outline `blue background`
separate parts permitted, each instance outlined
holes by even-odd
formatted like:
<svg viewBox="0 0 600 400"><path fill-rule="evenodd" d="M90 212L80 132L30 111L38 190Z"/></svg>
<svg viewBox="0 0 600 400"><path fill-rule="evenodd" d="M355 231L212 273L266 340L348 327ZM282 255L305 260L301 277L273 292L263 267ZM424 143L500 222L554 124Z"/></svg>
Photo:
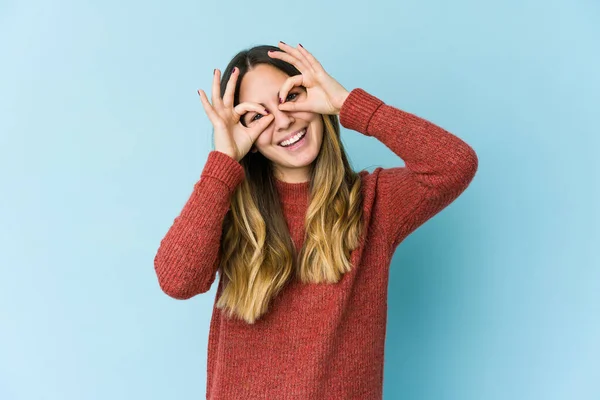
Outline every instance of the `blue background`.
<svg viewBox="0 0 600 400"><path fill-rule="evenodd" d="M361 87L387 103L430 120L467 141L479 154L479 171L467 190L451 205L412 234L398 248L391 267L384 389L384 399L486 400L600 399L600 307L598 113L600 106L600 4L596 1L433 1L304 2L96 1L0 1L0 176L1 180L0 227L0 399L148 399L205 398L207 332L216 289L187 301L177 301L160 292L152 262L161 239L187 200L212 147L212 128L195 90L210 90L213 67L222 69L239 50L259 44L302 43L346 89ZM405 165L377 139L345 129L341 134L355 170Z"/></svg>

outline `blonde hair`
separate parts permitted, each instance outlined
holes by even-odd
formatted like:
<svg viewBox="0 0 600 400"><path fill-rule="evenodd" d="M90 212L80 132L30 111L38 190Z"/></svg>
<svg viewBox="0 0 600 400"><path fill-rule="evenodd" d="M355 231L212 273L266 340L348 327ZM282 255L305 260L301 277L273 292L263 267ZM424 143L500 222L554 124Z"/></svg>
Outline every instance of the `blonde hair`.
<svg viewBox="0 0 600 400"><path fill-rule="evenodd" d="M236 189L232 197L231 206L224 219L221 241L219 271L223 280L222 292L216 303L216 307L223 310L228 317L236 316L251 325L268 311L270 302L284 287L290 279L298 279L303 283L336 283L351 269L350 252L357 247L363 230L362 221L362 209L361 178L350 166L340 139L339 119L334 115L323 116L323 139L320 151L313 164L309 186L310 198L305 218L305 235L302 250L297 254L286 223L278 196L271 163L260 153L248 153L240 162L245 169L246 178Z"/></svg>

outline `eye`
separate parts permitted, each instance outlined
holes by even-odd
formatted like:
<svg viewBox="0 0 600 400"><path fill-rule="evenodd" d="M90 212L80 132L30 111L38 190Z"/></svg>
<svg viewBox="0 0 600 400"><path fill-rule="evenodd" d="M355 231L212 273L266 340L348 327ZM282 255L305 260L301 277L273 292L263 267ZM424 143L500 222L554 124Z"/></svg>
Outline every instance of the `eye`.
<svg viewBox="0 0 600 400"><path fill-rule="evenodd" d="M248 123L251 123L256 121L265 115L258 113L253 116L253 117L249 119ZM289 93L287 97L286 98L286 102L292 96L291 100L296 100L299 95L299 93L294 93L296 92L292 93ZM244 119L247 114L248 116L248 112L244 117Z"/></svg>
<svg viewBox="0 0 600 400"><path fill-rule="evenodd" d="M247 127L249 124L259 119L256 117L262 117L263 115L258 113L253 116L255 117L249 118L249 115L251 115L251 113L247 113L242 116L241 120L243 123L243 125Z"/></svg>
<svg viewBox="0 0 600 400"><path fill-rule="evenodd" d="M289 93L286 99L287 102L287 99L291 96L296 96L292 99L296 99L298 97L298 93Z"/></svg>

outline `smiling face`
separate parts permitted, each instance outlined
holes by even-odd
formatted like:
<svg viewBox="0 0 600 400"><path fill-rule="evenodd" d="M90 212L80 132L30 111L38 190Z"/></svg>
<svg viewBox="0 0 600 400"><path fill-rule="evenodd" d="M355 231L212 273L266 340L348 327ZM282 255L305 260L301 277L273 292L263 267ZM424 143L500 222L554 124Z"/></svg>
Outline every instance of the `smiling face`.
<svg viewBox="0 0 600 400"><path fill-rule="evenodd" d="M259 152L272 162L274 172L279 180L292 183L305 182L310 179L310 169L319 152L323 138L323 122L320 114L311 112L297 111L281 111L278 107L279 103L278 94L283 84L289 77L286 73L268 64L259 64L249 71L243 76L239 91L239 102L253 102L262 104L275 118L259 136L254 145ZM285 101L290 102L302 101L306 99L306 88L295 86L289 92ZM245 125L250 127L264 116L252 111L243 116ZM283 147L280 143L298 132L305 132L304 137L299 141L288 147ZM290 141L294 141L298 137L293 137Z"/></svg>

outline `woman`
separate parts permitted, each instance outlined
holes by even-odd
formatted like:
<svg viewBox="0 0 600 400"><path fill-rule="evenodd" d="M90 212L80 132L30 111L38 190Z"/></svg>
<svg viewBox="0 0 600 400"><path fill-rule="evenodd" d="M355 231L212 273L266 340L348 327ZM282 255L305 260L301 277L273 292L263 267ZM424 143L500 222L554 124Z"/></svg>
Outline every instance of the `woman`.
<svg viewBox="0 0 600 400"><path fill-rule="evenodd" d="M300 45L295 48L280 41L279 46L258 46L235 55L221 79L219 69L214 72L211 100L199 89L202 104L214 128L215 150L211 151L194 191L162 241L155 258L155 269L162 291L177 299L187 299L209 290L219 270L220 277L209 331L207 399L380 399L382 394L388 275L392 253L404 238L456 199L469 185L479 165L475 151L459 138L428 121L386 104L359 87L349 92L331 77L310 53ZM340 126L378 139L405 161L406 166L353 172L340 139Z"/></svg>

